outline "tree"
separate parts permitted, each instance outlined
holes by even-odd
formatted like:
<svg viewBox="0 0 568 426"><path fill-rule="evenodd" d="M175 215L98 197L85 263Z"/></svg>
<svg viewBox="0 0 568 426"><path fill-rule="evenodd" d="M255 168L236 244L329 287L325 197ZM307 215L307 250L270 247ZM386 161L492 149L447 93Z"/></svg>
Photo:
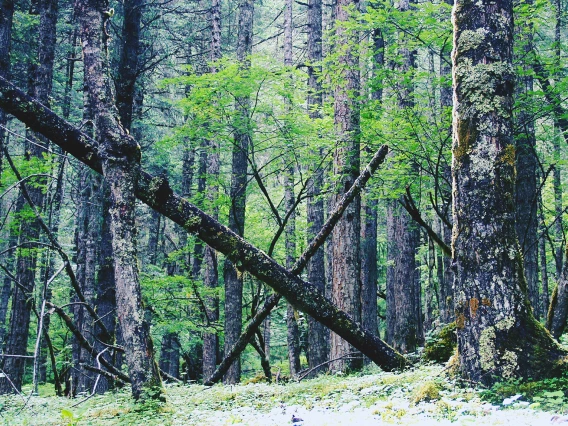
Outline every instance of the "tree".
<svg viewBox="0 0 568 426"><path fill-rule="evenodd" d="M12 0L6 0L0 3L0 76L8 79L10 65L10 56L12 21L14 10L14 4ZM9 301L12 288L12 280L6 277L2 283L0 294L0 346L3 346L6 329L5 321L8 310ZM2 161L5 137L5 127L7 123L7 114L0 108L0 184L1 182L1 174L3 167Z"/></svg>
<svg viewBox="0 0 568 426"><path fill-rule="evenodd" d="M249 146L251 142L251 135L249 126L250 100L249 96L241 96L236 98L236 109L238 113L235 125L232 165L232 175L230 196L231 200L231 206L229 214L229 228L240 236L244 235L245 217L245 207L247 183L247 160ZM224 268L225 292L225 350L228 352L240 335L242 324L242 279L232 263L226 260ZM237 51L237 57L244 73L250 66L250 55L252 51L254 0L240 0L239 5L239 15ZM231 367L225 377L224 382L229 385L240 381L240 363L238 359Z"/></svg>
<svg viewBox="0 0 568 426"><path fill-rule="evenodd" d="M219 213L216 204L219 191L219 186L218 181L220 169L219 148L219 144L215 137L209 140L208 164L207 165L208 186L206 191L208 201L213 205L212 212L212 217L218 219ZM213 0L210 8L211 24L211 50L210 57L212 65L210 71L213 73L217 71L217 63L221 58L221 6L219 0ZM217 355L219 347L219 339L217 333L207 331L203 336L203 379L206 380L214 373L217 362ZM218 287L217 256L216 252L208 246L206 246L204 256L205 269L204 282L205 286L213 292ZM219 320L219 301L217 296L213 293L208 299L206 303L207 310L206 315L209 323L214 323Z"/></svg>
<svg viewBox="0 0 568 426"><path fill-rule="evenodd" d="M388 254L386 291L387 303L387 335L389 343L402 352L414 352L421 340L420 288L419 277L417 272L416 255L420 240L419 228L402 206L400 199L392 199L387 201L387 234ZM408 37L400 30L397 64L397 70L401 81L396 88L398 100L398 107L402 110L410 110L415 106L412 78L416 64L416 52L410 49ZM400 1L398 8L402 13L410 14L410 1ZM410 174L417 175L417 165L411 158Z"/></svg>
<svg viewBox="0 0 568 426"><path fill-rule="evenodd" d="M117 121L113 112L114 100L110 86L107 51L109 19L112 17L106 1L88 0L76 4L76 12L80 19L84 67L84 75L89 105L93 112L98 144L103 153L102 170L110 188L110 227L114 257L117 309L126 352L126 357L134 399L161 398L161 380L154 359L153 345L149 332L149 326L144 317L138 272L135 221L135 191L138 179L140 155L139 146Z"/></svg>
<svg viewBox="0 0 568 426"><path fill-rule="evenodd" d="M16 286L13 293L9 332L6 343L6 353L15 356L4 359L3 370L12 383L6 378L0 380L0 393L7 393L21 390L24 374L25 360L22 356L26 355L32 303L30 299L34 288L38 251L33 248L31 250L19 249L16 261L16 283L23 283L24 287ZM38 3L40 16L39 34L38 61L37 68L32 66L30 71L34 74L34 83L31 89L35 97L48 106L52 88L53 69L55 50L57 14L57 0L44 0ZM43 157L46 152L45 141L40 135L36 135L30 132L26 148L28 161L42 161ZM20 240L38 241L40 233L40 224L36 217L24 220L20 228ZM31 203L30 208L42 209L44 198L43 186L46 180L39 180L29 187ZM21 193L17 203L18 214L22 214L25 203Z"/></svg>
<svg viewBox="0 0 568 426"><path fill-rule="evenodd" d="M459 357L462 373L470 379L490 384L502 378L524 377L542 378L556 373L566 354L532 315L527 296L527 285L515 230L515 147L513 139L512 116L514 85L514 71L512 66L513 42L513 2L509 0L471 2L460 0L455 5L453 18L455 45L453 59L454 72L453 177L454 208L453 259L456 270L455 288Z"/></svg>
<svg viewBox="0 0 568 426"><path fill-rule="evenodd" d="M342 49L338 62L340 67L339 72L341 80L334 93L334 114L336 130L338 137L338 145L334 153L334 172L338 177L335 190L334 203L338 202L340 198L351 186L359 174L360 162L360 123L358 99L360 89L359 62L355 41L358 32L351 32L344 26L349 18L350 7L358 8L359 0L338 0L336 7L336 33L338 44ZM351 204L333 231L333 265L332 298L337 307L342 308L358 322L361 320L360 242L361 223L360 218L360 197L357 197ZM346 359L353 350L340 336L332 333L330 347L330 359L339 359L330 365L330 369L341 372L347 368L356 369L362 367L362 359L353 356L351 360Z"/></svg>
<svg viewBox="0 0 568 426"><path fill-rule="evenodd" d="M308 11L308 57L309 61L308 72L308 95L307 100L308 114L312 120L322 119L322 105L323 101L322 86L320 78L321 72L322 50L322 0L309 0ZM313 170L307 190L308 199L307 204L307 219L308 223L307 236L309 241L315 237L324 224L324 211L323 200L321 192L323 183L323 170L321 165ZM328 331L314 318L308 316L308 360L310 368L314 368L328 360ZM308 281L322 292L325 292L325 274L324 251L321 247L308 262L307 271ZM320 147L315 153L316 157L323 157L323 151Z"/></svg>
<svg viewBox="0 0 568 426"><path fill-rule="evenodd" d="M254 276L261 280L283 296L298 309L310 315L339 335L382 368L388 371L406 366L406 360L383 341L365 330L348 315L337 307L318 289L295 276L254 246L172 191L167 180L162 177L154 177L140 170L138 184L135 190L137 198L198 237L212 248L224 254L242 271L248 271ZM8 82L0 77L0 107L24 122L34 130L41 133L97 172L102 173L102 157L96 147L95 141ZM385 146L373 158L374 168L370 166L365 169L363 174L368 179L373 171L383 160L388 150Z"/></svg>

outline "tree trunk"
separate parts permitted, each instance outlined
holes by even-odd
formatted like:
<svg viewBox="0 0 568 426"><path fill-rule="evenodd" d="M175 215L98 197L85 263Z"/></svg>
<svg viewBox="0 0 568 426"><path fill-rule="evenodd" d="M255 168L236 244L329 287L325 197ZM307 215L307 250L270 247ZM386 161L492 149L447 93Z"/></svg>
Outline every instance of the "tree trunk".
<svg viewBox="0 0 568 426"><path fill-rule="evenodd" d="M387 205L387 334L390 343L397 349L403 352L414 352L422 338L421 330L420 293L420 283L415 256L419 245L420 235L418 228L409 215L401 205L399 200L388 200ZM396 68L405 81L398 84L399 100L398 105L400 109L408 109L414 106L412 83L406 82L415 67L415 52L410 50L404 34L400 33L398 52L403 61ZM398 3L398 9L402 12L409 11L411 2L405 0ZM416 165L412 163L412 173L416 173Z"/></svg>
<svg viewBox="0 0 568 426"><path fill-rule="evenodd" d="M112 239L110 228L110 218L107 212L110 212L110 189L107 183L102 182L101 176L97 177L99 190L97 198L102 205L101 211L103 212L100 241L100 247L97 260L98 268L97 279L98 277L97 296L97 311L106 329L112 338L116 338L117 318L116 288L114 274ZM112 389L115 385L105 377L101 377L97 389L97 393L103 393L107 390ZM115 365L120 369L122 356L112 356L107 352L101 356L110 362L115 359ZM104 331L98 326L96 330L98 340L104 340L102 336ZM99 353L105 348L102 344L97 344L96 347Z"/></svg>
<svg viewBox="0 0 568 426"><path fill-rule="evenodd" d="M322 85L320 80L322 55L322 0L309 0L308 13L308 58L309 62L308 73L308 83L309 89L307 102L309 115L312 120L321 119L322 95ZM321 166L311 170L312 175L307 188L307 220L308 224L307 237L308 242L315 237L323 225L324 221L324 208L321 190L323 183L323 170ZM308 357L309 367L313 368L328 360L328 331L320 323L309 315L308 320ZM323 247L316 252L307 265L307 280L321 292L325 293L325 274L324 251ZM321 149L317 152L311 153L316 157L322 157L323 153ZM314 370L313 375L318 372Z"/></svg>
<svg viewBox="0 0 568 426"><path fill-rule="evenodd" d="M9 77L10 65L10 57L12 25L14 10L14 0L2 0L0 3L0 77L7 78ZM1 182L1 173L3 169L3 153L5 137L5 132L4 128L7 123L7 114L0 108L0 184ZM2 316L0 317L0 330L3 326ZM2 343L2 339L0 339L0 346Z"/></svg>
<svg viewBox="0 0 568 426"><path fill-rule="evenodd" d="M338 58L342 82L336 89L334 107L335 125L339 140L334 156L334 174L339 177L335 188L334 205L341 197L351 186L359 174L360 162L360 123L358 97L360 88L359 59L354 47L357 42L357 32L348 30L340 24L335 27L338 44L347 46L345 52ZM360 242L361 223L360 218L360 197L356 197L334 229L332 237L333 247L332 299L339 308L345 310L355 321L360 322L361 318ZM355 350L337 334L331 333L330 359L346 357ZM329 366L332 371L356 370L362 368L362 357L355 355L349 360L344 358L334 362ZM338 0L336 8L336 15L339 22L349 21L349 7L359 8L358 0Z"/></svg>
<svg viewBox="0 0 568 426"><path fill-rule="evenodd" d="M300 358L300 350L299 331L298 324L296 320L296 311L292 305L288 302L286 315L287 329L288 357L291 377L297 377L301 369ZM296 243L295 238L295 213L291 213L286 228L285 240L286 256L286 267L289 271L293 267L295 260ZM293 206L295 201L294 192L294 166L290 165L285 172L286 173L284 187L285 185L285 203L287 212L294 208Z"/></svg>
<svg viewBox="0 0 568 426"><path fill-rule="evenodd" d="M345 339L383 369L388 370L404 367L406 363L404 358L381 340L364 329L343 311L337 308L321 291L297 277L278 264L264 253L173 192L165 178L155 177L141 171L136 189L136 195L139 200L158 211L189 232L193 233L212 248L224 254L242 271L248 271L254 276L267 284L283 296L298 309L313 317ZM102 161L100 153L96 148L96 142L18 89L4 79L0 77L0 106L34 130L41 133L97 172L102 173ZM384 146L378 153L384 156L387 150ZM363 173L371 173L368 166Z"/></svg>
<svg viewBox="0 0 568 426"><path fill-rule="evenodd" d="M362 307L362 326L378 336L378 317L377 294L378 287L377 283L378 277L378 270L377 263L378 259L377 248L378 218L378 199L368 189L364 209L364 220L362 221L361 238L361 279L362 289L361 293ZM372 37L374 53L373 54L373 67L375 78L384 66L384 40L381 29L377 28L373 30ZM380 111L382 106L382 89L381 84L377 84L378 89L372 91L371 95L371 99L377 103L374 108ZM365 362L369 361L366 357Z"/></svg>
<svg viewBox="0 0 568 426"><path fill-rule="evenodd" d="M118 77L116 81L116 102L122 126L127 129L131 129L133 117L133 108L135 91L135 87L138 75L140 35L142 10L145 4L143 0L125 0L123 4L124 6L124 13L122 29L122 43L118 71Z"/></svg>
<svg viewBox="0 0 568 426"><path fill-rule="evenodd" d="M209 178L207 185L206 196L208 202L213 206L210 210L214 219L218 219L218 209L216 203L219 192L218 179L220 170L219 151L219 145L215 138L211 138L208 145L207 168L206 173ZM213 329L203 334L203 381L208 380L215 371L219 349L219 339L217 334ZM210 58L213 63L221 58L221 6L219 0L212 0L210 12L212 25L211 40L211 54ZM204 254L205 272L204 281L205 287L214 293L218 286L217 253L206 245ZM216 294L211 294L206 300L207 316L210 324L216 324L219 319L219 301ZM215 64L209 71L213 73L217 71Z"/></svg>
<svg viewBox="0 0 568 426"><path fill-rule="evenodd" d="M301 369L300 358L300 349L299 330L294 307L288 303L286 313L288 356L290 371L290 377L297 377ZM293 0L286 0L284 14L284 65L291 68L293 64L293 47L292 43L293 27ZM292 154L285 157L284 183L285 193L285 199L284 203L286 212L294 209L295 196L294 195L294 159ZM285 233L286 268L289 269L293 266L295 259L296 243L295 212L292 212L288 220ZM287 110L291 110L291 106L286 99L287 105Z"/></svg>
<svg viewBox="0 0 568 426"><path fill-rule="evenodd" d="M176 333L165 333L162 338L159 366L161 371L165 372L166 374L175 378L179 378L179 368L180 350Z"/></svg>
<svg viewBox="0 0 568 426"><path fill-rule="evenodd" d="M33 250L19 250L16 262L16 277L17 281L27 286L29 293L16 286L12 298L12 307L9 332L6 344L5 353L13 355L26 355L31 309L31 299L35 278L37 259L37 253ZM52 86L53 68L55 49L57 13L57 0L43 0L38 3L40 15L39 35L38 62L32 89L35 98L49 107ZM17 390L21 390L24 374L25 358L9 357L4 359L3 368L4 372L10 379ZM27 131L26 160L37 159L42 160L45 152L44 144L46 143L42 136ZM40 234L40 226L38 220L34 219L24 220L20 229L20 242L26 241L37 241ZM30 197L34 205L40 210L43 206L44 195L43 190L44 179L34 182L40 185L29 185ZM14 392L12 385L4 378L0 378L0 394ZM9 14L12 6L8 4L2 5ZM19 202L22 207L25 203Z"/></svg>
<svg viewBox="0 0 568 426"><path fill-rule="evenodd" d="M539 206L539 233L540 237L538 241L540 261L540 270L541 274L542 290L540 308L542 317L546 319L547 317L550 303L549 290L549 284L547 264L546 245L546 233L547 231L542 208L542 194L540 190L538 194Z"/></svg>
<svg viewBox="0 0 568 426"><path fill-rule="evenodd" d="M538 261L537 218L537 186L536 175L538 164L536 149L535 124L532 112L522 101L533 92L533 78L530 65L525 63L522 77L517 77L516 88L516 96L521 102L521 106L518 110L516 120L517 134L515 139L516 149L516 229L524 262L524 267L528 288L528 296L536 319L540 317L539 304ZM517 43L521 44L522 58L530 57L530 53L533 49L533 43L532 28L520 28L517 32Z"/></svg>
<svg viewBox="0 0 568 426"><path fill-rule="evenodd" d="M98 220L98 210L92 201L97 191L93 186L94 181L91 170L86 167L81 168L78 188L79 192L77 197L79 202L78 209L76 237L77 255L77 261L76 277L86 301L89 305L94 306L95 294L95 272L96 252L95 247L98 234L97 224ZM85 350L76 340L73 345L73 353L74 367L71 374L73 396L81 392L88 392L93 384L93 373L83 368L83 364L92 364L92 358L91 353ZM94 334L94 327L93 320L83 305L78 303L78 297L72 300L77 304L73 304L73 314L75 324L79 330L87 339L91 339Z"/></svg>
<svg viewBox="0 0 568 426"><path fill-rule="evenodd" d="M568 316L568 269L567 265L568 255L568 251L565 255L564 267L558 283L553 292L547 319L547 328L554 338L558 340L563 333L566 327L566 323Z"/></svg>
<svg viewBox="0 0 568 426"><path fill-rule="evenodd" d="M235 122L234 143L232 155L232 173L230 194L231 204L229 215L229 228L239 236L244 236L246 191L247 183L247 159L251 136L249 124L250 102L249 97L237 97L236 102L237 116ZM240 336L242 324L242 278L232 263L227 259L224 268L225 294L225 351L228 352ZM249 57L252 51L254 0L240 0L239 5L239 19L238 30L237 59L241 64L242 71L246 73L249 67ZM223 379L225 384L234 384L240 382L240 359L235 361Z"/></svg>
<svg viewBox="0 0 568 426"><path fill-rule="evenodd" d="M456 269L455 294L456 300L458 345L461 371L468 379L489 384L499 380L521 377L538 379L557 373L561 360L566 354L533 316L527 296L527 287L515 229L515 149L512 132L512 115L514 84L514 72L512 64L513 20L513 2L509 0L470 2L458 0L454 9L454 100L453 182L454 204L453 259Z"/></svg>
<svg viewBox="0 0 568 426"><path fill-rule="evenodd" d="M415 260L416 250L416 235L419 231L410 216L397 200L387 200L387 285L386 290L387 314L386 312L388 342L395 348L403 353L416 351L418 343L418 326L416 316L416 295L415 278L416 264Z"/></svg>
<svg viewBox="0 0 568 426"><path fill-rule="evenodd" d="M114 257L117 308L119 320L123 337L133 397L137 399L154 398L161 398L162 394L160 377L154 359L154 352L148 324L144 318L137 264L135 217L135 193L139 173L140 149L136 142L125 131L116 120L112 111L114 103L108 73L107 42L109 21L108 4L104 1L89 0L76 5L76 13L80 18L85 81L90 104L95 116L96 133L99 147L103 154L102 171L110 187L110 227Z"/></svg>

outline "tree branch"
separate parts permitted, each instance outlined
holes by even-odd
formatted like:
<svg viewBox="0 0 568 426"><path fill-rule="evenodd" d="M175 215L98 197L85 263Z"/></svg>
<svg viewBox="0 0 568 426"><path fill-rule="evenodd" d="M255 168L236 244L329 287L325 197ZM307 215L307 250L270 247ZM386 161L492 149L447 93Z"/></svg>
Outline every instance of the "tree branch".
<svg viewBox="0 0 568 426"><path fill-rule="evenodd" d="M417 208L410 192L410 188L406 186L406 193L403 197L403 201L400 201L401 204L406 210L415 222L425 229L429 237L441 248L443 253L448 257L452 257L452 253L451 249L440 237L422 218L419 209Z"/></svg>

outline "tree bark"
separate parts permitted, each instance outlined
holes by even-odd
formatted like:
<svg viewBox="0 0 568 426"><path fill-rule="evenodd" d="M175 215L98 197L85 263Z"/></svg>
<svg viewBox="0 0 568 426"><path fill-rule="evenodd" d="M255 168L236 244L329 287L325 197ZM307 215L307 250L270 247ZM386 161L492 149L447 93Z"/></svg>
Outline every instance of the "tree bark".
<svg viewBox="0 0 568 426"><path fill-rule="evenodd" d="M2 0L0 3L0 77L7 78L9 77L10 65L10 58L12 25L14 10L14 0ZM1 173L3 169L3 152L5 137L5 132L4 128L7 123L7 116L5 112L0 109L0 184L1 182ZM0 317L0 328L3 327L2 317ZM0 339L0 344L2 344L2 339Z"/></svg>
<svg viewBox="0 0 568 426"><path fill-rule="evenodd" d="M415 351L418 344L418 325L416 319L416 299L415 276L416 264L415 260L416 250L416 234L418 230L408 214L397 200L387 200L387 282L386 293L387 311L386 315L388 343L403 353Z"/></svg>
<svg viewBox="0 0 568 426"><path fill-rule="evenodd" d="M378 277L378 270L377 263L378 259L377 246L378 224L378 199L368 190L363 210L364 212L364 220L362 221L361 238L361 277L362 289L361 293L362 307L362 326L378 336L378 316L377 295L378 287L377 283ZM375 28L372 33L373 51L373 69L375 79L384 66L384 38L380 28ZM371 99L376 102L375 109L379 111L379 116L382 109L382 85L380 82L371 93ZM365 357L365 362L370 361Z"/></svg>
<svg viewBox="0 0 568 426"><path fill-rule="evenodd" d="M540 262L540 267L542 287L541 300L540 304L541 314L543 318L547 319L550 302L548 270L547 268L546 241L546 234L547 230L544 218L542 203L542 193L540 190L538 194L539 206L539 233L540 237L538 241Z"/></svg>
<svg viewBox="0 0 568 426"><path fill-rule="evenodd" d="M162 398L161 382L157 366L154 361L154 352L148 324L144 318L137 264L136 231L135 226L135 194L140 166L140 148L119 123L112 112L114 103L108 73L107 43L109 19L108 4L105 0L87 0L76 4L76 12L80 19L83 53L84 73L89 101L95 117L95 128L102 159L102 171L110 187L110 226L114 259L117 309L126 352L126 357L132 389L132 394L135 399Z"/></svg>
<svg viewBox="0 0 568 426"><path fill-rule="evenodd" d="M295 276L258 249L208 215L174 193L165 179L151 176L141 170L135 194L139 200L158 211L202 240L212 248L224 254L242 271L248 271L254 276L263 281L283 296L298 309L312 316L348 341L379 366L389 371L406 365L404 358L382 341L365 330L347 314L338 308L318 289ZM95 141L5 80L0 77L0 106L36 131L42 134L97 172L102 173L102 158L97 149ZM363 172L371 173L369 166ZM386 149L380 152L384 157Z"/></svg>
<svg viewBox="0 0 568 426"><path fill-rule="evenodd" d="M528 296L536 319L540 317L539 304L538 261L537 214L537 186L536 175L538 164L536 149L535 124L532 112L529 107L523 104L523 100L533 92L533 78L530 64L524 64L523 75L517 78L516 87L517 99L521 100L521 104L516 117L516 126L517 134L515 139L516 151L516 229L524 262L524 267L528 288ZM521 45L522 58L530 58L530 53L533 49L533 40L532 27L525 25L516 31L517 37L516 43ZM531 4L532 0L526 3Z"/></svg>
<svg viewBox="0 0 568 426"><path fill-rule="evenodd" d="M236 102L237 117L235 123L234 142L232 156L232 173L230 194L231 204L229 215L229 228L239 236L244 236L246 191L247 183L247 159L251 136L249 125L250 101L249 97L237 97ZM225 295L225 351L228 352L238 339L242 329L242 277L237 272L237 267L227 260L224 267ZM242 71L246 73L250 66L249 57L252 51L254 0L240 0L239 5L239 15L237 53L237 59L241 64ZM224 384L234 384L240 382L240 358L233 363L224 379Z"/></svg>
<svg viewBox="0 0 568 426"><path fill-rule="evenodd" d="M340 140L334 154L334 174L339 177L336 184L334 203L335 205L358 177L360 165L360 123L358 99L360 88L359 59L354 49L357 42L357 32L348 30L345 25L349 18L349 7L359 8L359 0L338 0L336 7L336 15L338 22L336 26L336 34L339 45L346 46L345 50L338 59L341 82L335 90L334 114L336 131ZM334 229L332 236L333 252L332 298L337 307L346 311L358 323L361 319L360 241L361 224L360 219L360 197L356 197ZM330 359L336 359L347 356L355 350L346 341L336 334L332 332L330 348ZM330 370L335 371L356 370L362 368L362 357L354 356L352 360L341 359L330 364Z"/></svg>
<svg viewBox="0 0 568 426"><path fill-rule="evenodd" d="M422 339L420 293L420 281L417 272L416 255L420 239L419 229L407 212L401 206L402 199L387 201L387 286L386 290L387 300L387 334L389 343L402 352L414 352ZM403 81L397 84L398 98L398 108L403 109L409 109L414 107L413 92L413 83L408 81L413 79L408 76L414 72L416 52L409 50L407 36L400 31L398 53L402 60L396 69L402 76ZM404 0L398 3L398 8L402 13L410 10L410 1ZM416 174L417 168L416 164L411 164L411 173Z"/></svg>
<svg viewBox="0 0 568 426"><path fill-rule="evenodd" d="M308 58L309 62L308 71L308 114L313 121L321 118L321 109L323 100L322 91L322 85L320 80L322 55L322 0L309 0L308 11ZM324 207L321 192L323 184L323 170L320 166L311 170L312 175L307 188L307 220L308 224L307 233L308 242L317 235L324 223ZM314 368L328 360L328 331L320 323L309 315L308 320L308 357L309 367ZM325 293L325 277L324 248L322 247L316 252L307 264L307 280L321 292ZM317 152L311 153L316 157L322 158L323 152L320 148ZM318 374L315 369L312 374Z"/></svg>
<svg viewBox="0 0 568 426"><path fill-rule="evenodd" d="M103 213L102 218L100 242L100 247L97 260L98 270L97 276L98 280L96 301L97 311L105 328L109 334L110 342L116 340L117 331L116 294L116 288L114 276L112 241L110 226L110 218L108 213L104 213L110 211L110 189L106 182L101 182L101 178L98 176L99 188L99 194L97 194L97 198L102 205L101 209ZM101 377L97 389L97 393L103 393L107 390L112 389L115 385L105 377ZM113 357L107 352L100 356L103 357L110 363L114 358L119 369L121 365L122 354ZM104 341L104 333L102 327L96 327L96 332L97 340ZM98 344L94 346L98 352L102 351L104 345Z"/></svg>
<svg viewBox="0 0 568 426"><path fill-rule="evenodd" d="M180 355L179 346L176 333L165 333L162 338L159 366L161 371L174 378L179 378L179 363Z"/></svg>
<svg viewBox="0 0 568 426"><path fill-rule="evenodd" d="M219 319L219 300L215 292L218 286L217 253L206 245L204 255L205 271L204 284L213 294L206 298L207 317L209 321L209 325L216 324ZM209 140L206 172L209 179L207 183L206 197L208 202L212 205L211 211L213 219L218 220L218 209L216 203L219 192L218 180L220 169L219 144L214 137ZM208 331L203 334L203 381L208 380L215 371L219 349L219 339L217 334L214 330ZM215 73L217 71L215 62L221 58L221 6L219 0L212 0L210 12L212 25L211 38L211 60L214 65L210 68L210 72Z"/></svg>
<svg viewBox="0 0 568 426"><path fill-rule="evenodd" d="M514 84L514 72L512 64L513 44L513 2L509 0L470 2L458 0L454 9L454 44L453 62L454 90L453 191L454 195L453 224L453 257L456 273L455 287L459 359L462 372L468 379L489 384L499 380L521 377L538 379L556 374L566 354L533 316L527 296L527 287L515 229L515 149L512 131L512 115Z"/></svg>
<svg viewBox="0 0 568 426"><path fill-rule="evenodd" d="M121 35L122 33L122 43L116 83L116 102L121 122L124 128L131 130L133 116L133 108L136 82L138 75L138 70L141 22L142 10L145 4L143 0L124 0L124 14Z"/></svg>
<svg viewBox="0 0 568 426"><path fill-rule="evenodd" d="M554 338L558 340L565 330L568 317L568 267L566 267L568 258L568 251L567 251L563 269L558 283L553 292L550 303L547 320L547 328Z"/></svg>

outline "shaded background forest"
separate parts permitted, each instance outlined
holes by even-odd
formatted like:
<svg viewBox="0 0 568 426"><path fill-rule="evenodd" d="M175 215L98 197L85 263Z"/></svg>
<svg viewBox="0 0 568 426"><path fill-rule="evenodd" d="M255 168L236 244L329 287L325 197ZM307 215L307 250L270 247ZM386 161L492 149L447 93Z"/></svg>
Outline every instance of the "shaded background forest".
<svg viewBox="0 0 568 426"><path fill-rule="evenodd" d="M251 53L238 49L242 27L236 2L144 2L137 0L113 4L106 30L110 39L111 64L120 120L140 144L144 170L167 178L173 189L244 236L289 269L320 225L334 202L334 188L340 176L334 168L334 154L344 143L334 118L334 104L345 84L343 72L345 52L355 52L359 88L345 90L359 110L361 164L365 164L383 143L391 149L387 163L369 183L361 200L361 240L347 243L359 247L361 270L360 320L401 352L414 352L435 331L454 320L451 261L431 237L436 233L447 247L451 241L451 4L374 2L347 7L351 19L337 24L334 4L323 3L322 59L314 60L309 37L314 35L313 2L254 2ZM530 300L536 317L545 320L551 295L563 269L565 241L563 218L564 169L562 95L565 91L564 4L532 1L516 5L515 64L517 75L515 122L517 149L517 232L523 253ZM271 291L250 275L234 273L243 284L242 307L223 291L231 266L182 229L140 203L137 207L138 254L145 307L161 368L169 379L203 380L223 357L226 330L253 317ZM17 169L36 191L44 219L73 263L86 303L92 305L121 345L120 330L116 329L112 276L112 251L105 214L108 197L103 179L51 144L38 152L36 140L17 121L8 119L0 135ZM93 344L97 344L95 325L63 274L60 254L52 248L45 232L29 233L33 215L18 192L15 175L4 159L1 172L2 193L1 266L4 276L0 293L0 342L4 347L10 328L17 324L12 296L16 271L30 271L23 284L35 288L28 302L39 313L44 299L64 309ZM242 356L242 372L233 372L229 382L267 372L295 376L330 359L330 336L312 320L281 301ZM52 89L46 99L57 113L86 130L92 125L84 103L80 41L72 4L61 1L58 7ZM41 339L36 382L59 381L70 394L91 390L97 374L84 367L98 365L76 342L58 315L46 315L43 321L50 340ZM32 90L40 63L37 58L41 12L49 2L15 3L9 77L18 86ZM328 241L314 272L328 295L333 299L333 244ZM28 361L24 383L31 382L38 320L32 312L27 345ZM246 186L246 220L230 222L230 214L244 199ZM109 349L104 356L120 367L122 354ZM237 160L234 148L245 139L248 147ZM98 390L113 386L105 377ZM559 338L564 326L552 332ZM332 363L332 371L346 368Z"/></svg>

